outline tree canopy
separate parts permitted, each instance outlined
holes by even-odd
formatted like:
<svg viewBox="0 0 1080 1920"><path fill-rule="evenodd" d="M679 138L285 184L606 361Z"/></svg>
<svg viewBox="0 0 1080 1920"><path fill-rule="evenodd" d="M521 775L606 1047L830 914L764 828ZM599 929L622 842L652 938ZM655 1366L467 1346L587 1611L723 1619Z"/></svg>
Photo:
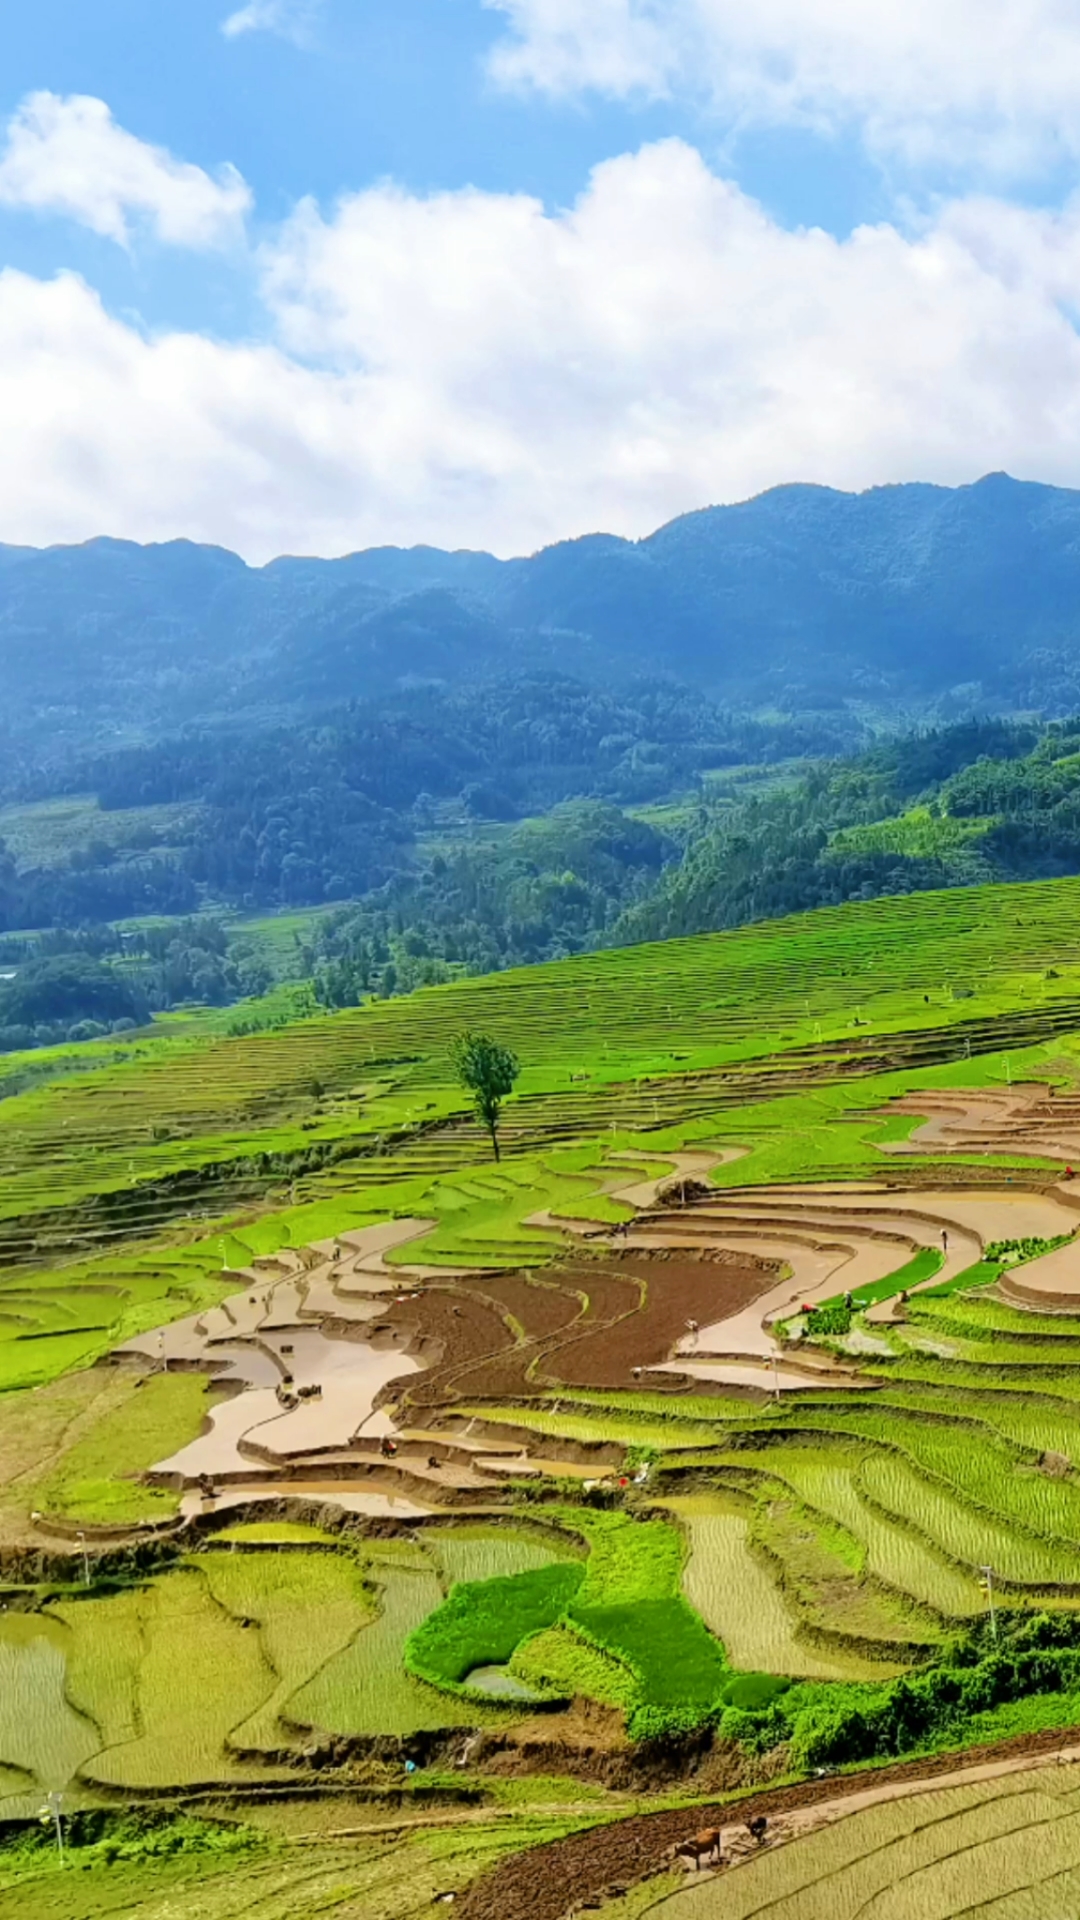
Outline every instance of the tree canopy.
<svg viewBox="0 0 1080 1920"><path fill-rule="evenodd" d="M490 1133L496 1162L500 1157L498 1127L502 1104L511 1093L520 1072L519 1062L511 1051L487 1035L466 1030L457 1037L451 1047L451 1059L462 1087L472 1095L475 1114Z"/></svg>

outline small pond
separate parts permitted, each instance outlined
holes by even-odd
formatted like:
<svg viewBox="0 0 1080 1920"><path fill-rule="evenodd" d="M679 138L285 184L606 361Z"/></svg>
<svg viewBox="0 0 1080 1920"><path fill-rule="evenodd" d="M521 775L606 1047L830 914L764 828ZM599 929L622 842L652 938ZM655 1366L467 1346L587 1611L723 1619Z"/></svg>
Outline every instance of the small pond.
<svg viewBox="0 0 1080 1920"><path fill-rule="evenodd" d="M494 1699L540 1703L543 1697L514 1676L505 1665L487 1665L470 1670L463 1683L469 1688Z"/></svg>

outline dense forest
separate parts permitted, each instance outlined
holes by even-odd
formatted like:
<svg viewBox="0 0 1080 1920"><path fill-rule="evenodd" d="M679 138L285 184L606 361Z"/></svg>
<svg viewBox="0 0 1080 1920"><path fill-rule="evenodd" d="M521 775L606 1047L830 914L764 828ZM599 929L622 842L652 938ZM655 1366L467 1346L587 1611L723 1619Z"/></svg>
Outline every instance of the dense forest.
<svg viewBox="0 0 1080 1920"><path fill-rule="evenodd" d="M417 869L416 845L447 811L456 822L508 822L546 812L570 797L596 798L622 806L649 802L692 787L705 769L837 751L845 736L826 721L733 719L687 688L668 682L640 682L615 695L561 675L533 674L456 692L423 687L377 702L344 704L305 726L256 732L204 730L75 760L62 780L40 768L9 785L6 798L23 804L64 794L93 796L100 810L97 836L59 862L19 867L0 846L0 929L75 925L157 914L189 914L205 902L252 912L351 899ZM118 846L104 832L131 822Z"/></svg>
<svg viewBox="0 0 1080 1920"><path fill-rule="evenodd" d="M335 1009L449 979L606 946L710 930L842 901L988 881L1080 872L1080 719L1041 724L987 720L925 730L838 755L821 723L738 720L672 683L643 683L618 696L560 676L535 675L469 692L422 689L362 708L346 704L307 729L234 739L223 733L187 733L154 749L126 748L78 764L68 800L24 784L6 813L17 836L38 833L34 862L5 849L0 860L0 963L13 976L0 984L0 1047L8 1049L123 1030L180 1003L222 1005L259 994L283 974L312 980L318 1000ZM316 906L276 958L229 925L238 914ZM75 843L50 847L47 831L66 823Z"/></svg>
<svg viewBox="0 0 1080 1920"><path fill-rule="evenodd" d="M249 941L236 937L214 916L201 916L137 928L100 926L0 939L0 976L0 1009L0 1052L95 1038L126 1031L145 1023L151 1014L184 1004L221 1005L263 993L273 984L273 970Z"/></svg>
<svg viewBox="0 0 1080 1920"><path fill-rule="evenodd" d="M494 846L429 860L418 875L391 884L324 923L304 957L325 1003L338 1006L446 977L457 968L484 971L593 947L707 931L851 900L992 881L1080 872L1080 726L1080 720L1040 728L988 720L917 734L799 772L775 768L772 784L740 800L738 781L700 786L667 833L594 805L570 805L513 830Z"/></svg>

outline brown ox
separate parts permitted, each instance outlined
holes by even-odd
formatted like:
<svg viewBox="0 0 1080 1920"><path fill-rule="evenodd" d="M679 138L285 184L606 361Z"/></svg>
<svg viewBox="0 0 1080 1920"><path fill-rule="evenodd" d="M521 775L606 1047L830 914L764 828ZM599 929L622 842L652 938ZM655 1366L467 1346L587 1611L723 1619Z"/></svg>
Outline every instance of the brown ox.
<svg viewBox="0 0 1080 1920"><path fill-rule="evenodd" d="M709 1828L700 1831L677 1848L677 1855L694 1861L695 1869L700 1870L704 1861L712 1860L719 1862L721 1855L721 1830L717 1828Z"/></svg>

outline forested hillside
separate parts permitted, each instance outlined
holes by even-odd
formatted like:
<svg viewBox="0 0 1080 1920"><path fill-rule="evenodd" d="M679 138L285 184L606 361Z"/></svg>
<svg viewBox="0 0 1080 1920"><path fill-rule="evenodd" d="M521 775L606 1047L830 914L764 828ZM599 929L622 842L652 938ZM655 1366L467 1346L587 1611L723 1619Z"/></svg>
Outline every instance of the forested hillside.
<svg viewBox="0 0 1080 1920"><path fill-rule="evenodd" d="M188 914L208 901L252 911L348 900L416 869L422 840L449 823L456 841L475 823L508 823L540 814L568 799L590 798L625 807L691 791L707 770L839 750L844 732L823 718L756 720L725 713L687 687L664 681L640 681L615 694L563 676L534 674L470 689L419 688L365 704L337 705L306 725L204 729L75 759L62 774L46 769L9 784L0 832L0 930L106 921L150 914Z"/></svg>
<svg viewBox="0 0 1080 1920"><path fill-rule="evenodd" d="M187 726L264 726L320 712L331 702L371 699L421 684L458 688L539 671L565 673L606 688L661 674L692 685L726 708L831 714L853 729L867 719L952 719L982 708L1066 713L1080 704L1080 494L995 476L959 490L913 484L848 495L820 487L784 486L740 505L688 514L638 543L599 534L506 562L482 553L378 550L331 561L285 558L255 570L230 553L180 542L145 548L109 540L43 551L0 547L0 678L8 771L61 767L90 748L155 738Z"/></svg>
<svg viewBox="0 0 1080 1920"><path fill-rule="evenodd" d="M599 807L568 806L511 831L495 844L434 857L376 894L322 923L305 957L328 1004L351 1004L391 979L394 991L447 975L456 964L481 972L604 945L620 945L718 929L854 900L982 883L1080 873L1080 723L1079 719L1040 727L989 721L907 736L844 759L705 780L687 807L645 810L649 820L636 822Z"/></svg>
<svg viewBox="0 0 1080 1920"><path fill-rule="evenodd" d="M784 744L824 743L828 734L733 721L675 687L643 687L619 702L567 681L536 681L479 697L419 695L410 722L399 704L297 737L277 785L258 749L210 736L104 758L93 771L110 809L85 799L24 804L1 813L22 853L36 847L39 865L21 867L11 846L4 855L0 957L18 970L13 985L0 989L0 1046L27 1046L193 1000L218 1004L263 991L276 978L312 979L323 1004L340 1008L424 985L610 946L718 929L848 901L967 885L1080 873L1080 718L1045 725L987 720L911 734L848 756L784 756ZM305 907L272 950L237 915ZM101 975L120 969L126 998L112 1007ZM121 841L77 844L107 825ZM768 761L739 760L755 747L772 751ZM130 920L142 898L155 917ZM162 843L145 846L151 820Z"/></svg>
<svg viewBox="0 0 1080 1920"><path fill-rule="evenodd" d="M285 559L258 570L219 550L97 541L76 549L0 549L0 955L20 990L0 993L0 1044L25 1045L128 1022L189 1000L228 1003L284 978L312 978L327 1005L614 944L724 927L848 899L1080 870L1080 603L1080 494L992 477L970 488L897 487L851 496L811 487L783 487L741 506L693 513L638 544L597 535L512 562L474 553L380 550L333 561ZM297 913L291 934L260 934L258 921Z"/></svg>

